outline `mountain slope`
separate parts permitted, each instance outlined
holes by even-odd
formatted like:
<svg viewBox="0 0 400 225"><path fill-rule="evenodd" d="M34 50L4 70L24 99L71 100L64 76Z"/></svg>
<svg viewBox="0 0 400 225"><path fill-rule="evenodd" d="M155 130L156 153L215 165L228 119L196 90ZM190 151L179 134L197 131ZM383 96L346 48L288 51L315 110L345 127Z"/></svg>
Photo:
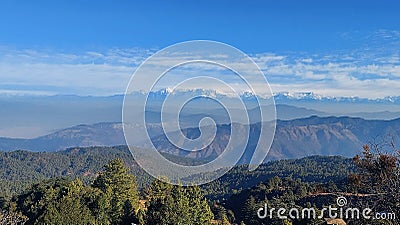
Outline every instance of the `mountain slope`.
<svg viewBox="0 0 400 225"><path fill-rule="evenodd" d="M274 140L270 152L266 160L288 158L297 158L312 155L339 155L351 157L359 153L362 148L362 145L375 139L383 138L386 135L391 135L397 139L400 137L400 119L387 121L379 120L365 120L360 118L340 117L327 117L323 118L315 116L309 118L284 121L278 121ZM216 139L207 147L201 151L198 151L194 154L190 152L179 150L168 141L164 135L158 137L153 140L159 151L175 154L182 156L200 158L214 158L221 153L228 141L231 127L230 125L220 125L218 127ZM260 130L260 122L250 126L251 135L241 162L248 163L252 156L257 143ZM182 130L188 138L198 136L199 130L194 128ZM246 127L236 126L232 129L244 129Z"/></svg>
<svg viewBox="0 0 400 225"><path fill-rule="evenodd" d="M312 155L340 155L350 157L358 153L364 144L389 134L397 138L400 137L400 119L390 120L365 120L360 118L342 117L323 117L311 116L313 117L284 121L278 120L275 138L267 160L273 159L290 158L297 158ZM89 146L106 146L125 145L121 123L100 123L92 125L81 125L59 131L48 135L33 139L18 139L0 138L0 150L6 151L22 149L34 151L57 151L72 147L78 146L82 147ZM212 159L219 155L224 149L229 140L231 125L218 125L216 139L212 142L210 146L201 151L193 152L182 152L170 143L166 137L161 132L160 128L156 126L152 127L153 141L156 147L163 152L189 158L208 160ZM258 138L260 123L252 124L250 128L251 135L246 151L241 162L248 162L251 158ZM189 128L181 130L186 136L193 139L199 136L199 129L195 128ZM243 125L238 125L233 129L245 129ZM137 146L143 146L141 140L137 140ZM137 132L144 132L144 128L140 128Z"/></svg>

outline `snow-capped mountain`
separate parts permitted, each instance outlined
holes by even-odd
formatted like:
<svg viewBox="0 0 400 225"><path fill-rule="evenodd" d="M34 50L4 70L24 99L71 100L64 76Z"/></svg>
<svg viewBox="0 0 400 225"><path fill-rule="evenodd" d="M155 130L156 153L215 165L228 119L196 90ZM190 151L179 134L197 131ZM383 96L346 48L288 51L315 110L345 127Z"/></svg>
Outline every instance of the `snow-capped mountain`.
<svg viewBox="0 0 400 225"><path fill-rule="evenodd" d="M168 95L179 98L180 97L201 97L218 98L216 99L223 98L234 98L235 96L234 94L230 93L226 93L222 91L215 90L209 89L195 89L179 90L175 90L171 88L165 88L154 91L146 92L142 91L132 92L131 95L138 96L148 95L149 100L155 99L153 100L158 100L165 99ZM251 99L255 98L255 94L249 91L244 91L239 93L239 96L243 99Z"/></svg>
<svg viewBox="0 0 400 225"><path fill-rule="evenodd" d="M331 102L354 103L379 103L396 104L400 104L400 96L389 96L382 98L377 99L373 99L363 98L355 96L348 97L324 96L316 93L310 92L279 92L274 94L274 100L278 103L284 103L288 101L313 102ZM231 98L235 97L234 95L225 93L222 91L207 89L198 89L178 90L174 90L171 88L164 88L159 90L149 92L148 96L150 100L161 100L165 99L169 95L179 98L180 97L197 97L224 98ZM255 100L256 96L253 92L247 91L239 92L239 96L244 100ZM147 95L147 93L142 91L140 92L133 92L132 95ZM261 100L268 99L262 96L257 96Z"/></svg>
<svg viewBox="0 0 400 225"><path fill-rule="evenodd" d="M383 98L373 99L363 98L355 96L349 97L340 97L328 96L324 96L311 92L279 92L281 93L276 93L274 96L275 101L280 102L278 101L283 101L287 100L292 101L299 101L332 102L355 103L383 103L396 104L400 104L400 96L388 96Z"/></svg>

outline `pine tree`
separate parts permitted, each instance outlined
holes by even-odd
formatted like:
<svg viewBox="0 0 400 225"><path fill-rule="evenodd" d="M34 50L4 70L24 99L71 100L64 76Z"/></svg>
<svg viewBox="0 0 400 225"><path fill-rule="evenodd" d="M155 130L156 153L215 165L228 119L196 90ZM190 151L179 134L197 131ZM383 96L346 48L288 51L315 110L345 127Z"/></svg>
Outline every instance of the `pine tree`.
<svg viewBox="0 0 400 225"><path fill-rule="evenodd" d="M66 186L59 189L57 195L61 197L49 202L43 215L38 218L38 223L48 224L53 224L56 220L58 225L66 225L95 224L95 219L86 204L85 199L86 192L90 192L90 188L84 186L82 182L78 179L73 181Z"/></svg>
<svg viewBox="0 0 400 225"><path fill-rule="evenodd" d="M252 196L250 196L246 201L241 211L244 219L244 222L249 225L251 225L258 224L257 220L257 216L256 214L257 210L257 206L255 200L256 199Z"/></svg>
<svg viewBox="0 0 400 225"><path fill-rule="evenodd" d="M150 202L154 199L164 199L167 195L171 195L171 192L173 188L173 185L169 184L166 179L167 178L158 178L160 179L155 179L152 183L145 191L146 197L149 202Z"/></svg>
<svg viewBox="0 0 400 225"><path fill-rule="evenodd" d="M193 218L191 218L193 221L193 225L202 225L210 223L210 221L213 217L212 211L211 210L206 199L204 197L199 187L197 186L192 186L187 189L187 193L189 200L189 215Z"/></svg>
<svg viewBox="0 0 400 225"><path fill-rule="evenodd" d="M56 223L61 225L66 224L70 225L89 224L97 224L96 220L88 206L87 196L89 196L92 190L90 187L85 187L79 179L69 182L64 179L47 180L32 186L33 187L25 193L16 198L17 209L29 218L26 224L52 224Z"/></svg>
<svg viewBox="0 0 400 225"><path fill-rule="evenodd" d="M198 187L193 187L185 188L180 185L171 185L156 179L146 192L149 203L146 215L146 224L149 225L204 225L210 224L213 217L210 207Z"/></svg>
<svg viewBox="0 0 400 225"><path fill-rule="evenodd" d="M139 197L134 176L128 173L128 170L124 163L121 159L113 159L104 168L104 172L100 173L94 182L93 187L100 189L105 196L104 203L107 207L105 209L111 224L130 224L134 221L136 221L135 214L136 211L139 207Z"/></svg>

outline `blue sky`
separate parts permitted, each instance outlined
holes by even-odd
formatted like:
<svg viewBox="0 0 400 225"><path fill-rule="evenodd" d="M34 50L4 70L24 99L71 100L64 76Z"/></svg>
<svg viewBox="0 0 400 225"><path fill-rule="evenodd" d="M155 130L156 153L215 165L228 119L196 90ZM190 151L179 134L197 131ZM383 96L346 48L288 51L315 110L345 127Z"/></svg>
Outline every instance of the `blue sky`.
<svg viewBox="0 0 400 225"><path fill-rule="evenodd" d="M366 34L382 29L389 30L400 30L399 2L395 1L257 1L200 1L144 1L42 1L5 1L1 2L0 13L1 43L18 47L45 47L78 50L82 48L120 48L139 47L143 48L164 47L177 42L194 39L210 39L225 42L241 49L246 52L255 53L270 51L299 51L326 50L358 47L362 43L343 38L344 34L350 32L358 32Z"/></svg>
<svg viewBox="0 0 400 225"><path fill-rule="evenodd" d="M220 41L235 46L254 58L266 74L274 92L287 91L312 91L324 95L355 96L375 98L396 94L400 87L400 3L396 1L202 1L198 3L194 1L21 1L6 1L0 2L0 93L103 95L119 94L123 92L133 71L144 59L157 50L178 42L196 39L206 39Z"/></svg>

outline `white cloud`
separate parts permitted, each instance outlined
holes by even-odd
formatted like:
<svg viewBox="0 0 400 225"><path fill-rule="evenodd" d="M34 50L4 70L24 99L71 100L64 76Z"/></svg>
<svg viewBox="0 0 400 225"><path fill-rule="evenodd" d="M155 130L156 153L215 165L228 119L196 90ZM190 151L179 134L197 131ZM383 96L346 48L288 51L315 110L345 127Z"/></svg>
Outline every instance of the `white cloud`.
<svg viewBox="0 0 400 225"><path fill-rule="evenodd" d="M283 54L267 53L251 55L252 59L256 62L265 74L271 85L274 92L288 91L292 92L303 91L312 91L322 95L331 96L355 96L371 98L378 98L399 95L400 85L400 43L400 32L380 30L368 37L368 40L375 41L381 39L391 44L374 47L344 51L331 52L327 54L315 53L311 54L303 53L287 53ZM123 93L135 68L141 64L145 59L157 50L136 48L128 49L112 49L105 51L83 51L74 53L50 50L17 50L4 47L0 47L0 93L16 94L20 93L63 94L94 95L107 95ZM196 74L206 75L211 73L236 87L239 79L224 75L224 69L202 64L188 65L180 71L182 77L165 81L164 86L173 81L177 82ZM178 62L178 60L165 57L157 61L153 69ZM252 72L248 66L242 62L233 62L236 67ZM212 56L222 61L227 60L227 56L222 54ZM188 57L183 54L177 57ZM393 48L394 44L398 48Z"/></svg>
<svg viewBox="0 0 400 225"><path fill-rule="evenodd" d="M22 92L33 91L42 88L41 92L51 92L55 94L71 94L94 95L106 95L118 93L123 93L133 71L133 68L125 66L118 66L103 64L99 65L93 64L45 64L41 63L31 64L27 63L23 64L12 64L0 63L0 76L2 81L0 86L6 86L15 89L22 86L26 90L17 90Z"/></svg>

